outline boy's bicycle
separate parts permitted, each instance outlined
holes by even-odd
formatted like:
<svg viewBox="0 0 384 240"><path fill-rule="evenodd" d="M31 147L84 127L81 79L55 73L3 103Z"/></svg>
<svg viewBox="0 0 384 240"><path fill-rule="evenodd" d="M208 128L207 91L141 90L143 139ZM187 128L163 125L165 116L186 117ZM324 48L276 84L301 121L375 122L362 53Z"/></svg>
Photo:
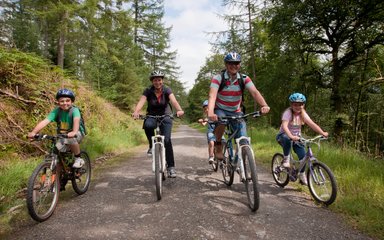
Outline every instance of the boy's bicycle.
<svg viewBox="0 0 384 240"><path fill-rule="evenodd" d="M56 144L60 139L68 137L64 134L58 134L57 136L43 135L38 134L33 137L38 141L47 140L51 141L49 153L44 158L43 162L36 167L29 179L27 190L27 196L26 200L29 213L32 218L37 221L42 222L48 219L53 213L57 205L59 197L59 192L65 189L66 183L71 180L74 191L79 195L83 194L87 191L90 184L91 176L91 165L89 156L85 151L81 151L81 157L84 161L84 165L80 168L72 168L72 164L74 160L74 156L72 152L61 152L56 148Z"/></svg>
<svg viewBox="0 0 384 240"><path fill-rule="evenodd" d="M250 116L254 118L261 116L259 111L239 116L227 116L218 118L222 121L227 121L225 134L227 135L223 149L223 160L219 162L225 184L229 186L233 185L234 173L237 172L240 178L240 182L244 183L245 185L249 206L253 212L257 211L259 207L260 197L259 199L258 177L256 169L256 165L253 151L250 144L250 137L243 136L235 139L235 137L240 130L240 127L233 128L232 123L239 126L239 124ZM236 145L236 150L233 149L233 141Z"/></svg>
<svg viewBox="0 0 384 240"><path fill-rule="evenodd" d="M322 203L326 205L330 205L335 201L337 194L337 187L336 180L333 173L327 165L321 162L314 156L311 148L311 144L316 144L320 149L320 141L327 139L322 136L318 136L311 139L306 139L302 137L299 141L306 147L306 154L303 160L294 160L292 150L290 156L290 163L291 167L287 169L281 165L284 157L282 153L276 153L272 159L272 174L275 181L280 187L284 187L291 181L296 181L299 173L303 168L307 168L306 173L307 180L310 193L316 202Z"/></svg>
<svg viewBox="0 0 384 240"><path fill-rule="evenodd" d="M155 174L155 182L157 198L160 201L162 197L162 182L166 179L167 171L165 152L164 136L161 134L160 127L165 117L170 117L172 120L174 115L170 114L165 115L140 115L140 119L144 120L148 118L152 118L156 120L157 126L155 130L155 134L152 138L152 170Z"/></svg>

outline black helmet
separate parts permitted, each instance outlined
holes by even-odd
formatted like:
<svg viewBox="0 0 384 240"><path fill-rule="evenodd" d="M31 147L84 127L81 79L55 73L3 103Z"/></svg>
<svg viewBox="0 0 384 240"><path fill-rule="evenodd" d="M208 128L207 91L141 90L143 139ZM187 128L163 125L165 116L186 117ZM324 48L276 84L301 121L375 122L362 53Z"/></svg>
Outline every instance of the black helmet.
<svg viewBox="0 0 384 240"><path fill-rule="evenodd" d="M230 52L226 54L224 58L224 61L225 63L232 62L240 63L241 61L241 55L236 52Z"/></svg>
<svg viewBox="0 0 384 240"><path fill-rule="evenodd" d="M57 100L62 97L67 97L71 99L73 103L75 100L75 95L71 90L65 89L60 89L56 94L56 100Z"/></svg>
<svg viewBox="0 0 384 240"><path fill-rule="evenodd" d="M163 72L159 70L154 70L156 71L151 72L150 76L150 80L152 80L154 78L159 77L164 78L164 74Z"/></svg>

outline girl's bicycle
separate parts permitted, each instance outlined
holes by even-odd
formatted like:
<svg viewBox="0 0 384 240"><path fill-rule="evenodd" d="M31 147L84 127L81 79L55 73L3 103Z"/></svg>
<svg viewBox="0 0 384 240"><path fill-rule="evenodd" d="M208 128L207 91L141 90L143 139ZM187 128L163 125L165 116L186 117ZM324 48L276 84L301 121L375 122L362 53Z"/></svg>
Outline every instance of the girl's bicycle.
<svg viewBox="0 0 384 240"><path fill-rule="evenodd" d="M294 160L292 150L290 156L290 168L286 168L281 165L284 157L282 153L276 153L272 159L272 174L275 181L280 187L284 187L291 181L296 181L299 174L303 168L307 168L306 172L306 176L308 180L308 186L310 193L316 202L322 203L326 205L330 205L335 201L337 194L337 187L336 180L333 173L327 165L321 162L314 156L311 148L311 144L316 144L320 150L320 141L327 139L322 136L318 136L311 139L306 139L301 137L300 141L306 148L306 154L303 160Z"/></svg>
<svg viewBox="0 0 384 240"><path fill-rule="evenodd" d="M157 126L155 130L155 134L152 138L152 170L155 174L155 182L157 199L161 201L162 195L162 182L166 179L167 171L165 152L164 137L160 131L160 127L165 117L169 117L173 119L173 114L167 114L165 115L158 115L154 116L152 115L148 115L140 116L140 119L154 118L157 122Z"/></svg>
<svg viewBox="0 0 384 240"><path fill-rule="evenodd" d="M71 167L74 160L74 156L72 152L61 152L56 148L56 144L60 139L68 137L64 134L58 134L57 136L41 135L38 134L33 138L38 141L46 140L50 140L50 149L48 154L44 158L43 162L36 167L29 179L27 190L27 196L26 200L29 213L32 218L37 221L42 222L48 219L53 213L57 205L60 191L64 190L66 183L71 180L74 191L79 195L83 194L87 191L90 184L91 176L91 165L89 156L85 151L81 151L81 157L84 161L84 165L80 168L73 168Z"/></svg>
<svg viewBox="0 0 384 240"><path fill-rule="evenodd" d="M233 185L234 177L234 173L237 172L240 178L240 182L244 183L245 185L249 206L253 212L258 210L260 201L258 183L258 177L256 169L256 165L253 151L250 145L250 137L243 136L239 138L234 139L240 129L239 124L240 123L250 116L256 118L261 116L259 111L239 116L230 116L220 117L220 121L226 121L226 139L223 150L223 160L218 162L223 175L224 183L229 186ZM233 141L236 146L236 150L233 149ZM238 127L233 128L233 124Z"/></svg>

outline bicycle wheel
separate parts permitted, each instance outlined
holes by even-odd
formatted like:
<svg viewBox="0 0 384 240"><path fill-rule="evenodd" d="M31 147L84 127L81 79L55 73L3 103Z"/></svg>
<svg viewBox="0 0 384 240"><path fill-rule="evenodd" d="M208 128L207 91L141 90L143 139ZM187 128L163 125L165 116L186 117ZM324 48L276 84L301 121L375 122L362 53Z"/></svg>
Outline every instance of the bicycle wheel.
<svg viewBox="0 0 384 240"><path fill-rule="evenodd" d="M28 211L30 215L33 219L37 221L42 222L48 219L53 213L56 207L58 201L59 195L59 181L57 177L56 171L51 171L50 167L51 163L49 162L43 162L36 167L29 179L27 191L27 195L26 199Z"/></svg>
<svg viewBox="0 0 384 240"><path fill-rule="evenodd" d="M214 156L214 160L212 164L211 165L212 169L216 172L217 172L219 163L218 158L217 160L216 156Z"/></svg>
<svg viewBox="0 0 384 240"><path fill-rule="evenodd" d="M323 204L328 205L332 204L335 200L337 195L337 186L335 178L331 170L324 163L316 161L312 164L311 168L307 172L308 186L311 194L316 201Z"/></svg>
<svg viewBox="0 0 384 240"><path fill-rule="evenodd" d="M285 187L289 182L289 176L287 171L285 168L281 167L281 164L283 160L284 156L280 153L277 153L273 156L272 161L271 168L273 177L278 186L283 187Z"/></svg>
<svg viewBox="0 0 384 240"><path fill-rule="evenodd" d="M162 196L162 186L163 174L161 170L162 157L161 146L160 144L155 144L155 180L157 199L160 200L161 200Z"/></svg>
<svg viewBox="0 0 384 240"><path fill-rule="evenodd" d="M234 177L234 173L232 165L230 163L229 148L226 148L225 146L223 155L223 159L221 162L221 166L222 174L224 182L227 186L231 186L233 183Z"/></svg>
<svg viewBox="0 0 384 240"><path fill-rule="evenodd" d="M73 175L72 180L71 178L73 188L76 193L80 195L84 194L88 189L90 184L91 178L91 164L90 159L88 155L85 151L81 151L81 156L80 156L84 161L84 165L80 168L76 169L73 169Z"/></svg>
<svg viewBox="0 0 384 240"><path fill-rule="evenodd" d="M257 211L259 207L260 200L259 195L258 182L258 178L256 168L256 164L251 150L248 146L244 146L242 149L242 156L244 165L244 169L246 178L244 183L246 189L249 206L253 212Z"/></svg>

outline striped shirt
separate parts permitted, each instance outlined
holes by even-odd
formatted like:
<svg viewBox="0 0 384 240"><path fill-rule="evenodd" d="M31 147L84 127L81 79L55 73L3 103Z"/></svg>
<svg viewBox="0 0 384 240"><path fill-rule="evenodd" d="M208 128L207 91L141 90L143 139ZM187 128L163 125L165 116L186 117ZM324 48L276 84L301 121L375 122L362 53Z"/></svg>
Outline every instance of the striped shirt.
<svg viewBox="0 0 384 240"><path fill-rule="evenodd" d="M244 85L247 90L254 85L252 81L248 76L244 75L242 78L238 72L237 75L237 79L233 80L230 80L227 71L225 71L224 76L226 83L224 87L217 95L215 106L215 108L219 108L226 111L233 112L241 112L242 91L238 81L244 81ZM219 89L222 80L221 73L212 78L211 82L210 87Z"/></svg>

